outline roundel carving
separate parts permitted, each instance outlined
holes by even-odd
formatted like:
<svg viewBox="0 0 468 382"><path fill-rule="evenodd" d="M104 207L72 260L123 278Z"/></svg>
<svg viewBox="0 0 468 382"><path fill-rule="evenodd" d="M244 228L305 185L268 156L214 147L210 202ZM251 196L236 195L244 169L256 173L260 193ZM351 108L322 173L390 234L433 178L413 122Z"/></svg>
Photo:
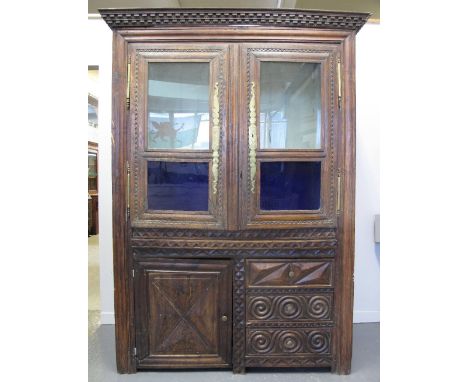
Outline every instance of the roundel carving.
<svg viewBox="0 0 468 382"><path fill-rule="evenodd" d="M283 318L288 319L292 319L301 316L302 312L302 308L300 300L298 297L286 296L288 297L283 297L278 300L278 309L279 315Z"/></svg>
<svg viewBox="0 0 468 382"><path fill-rule="evenodd" d="M329 316L330 314L330 303L328 299L326 297L322 296L314 296L309 299L308 304L308 313L311 317L316 318L324 318Z"/></svg>
<svg viewBox="0 0 468 382"><path fill-rule="evenodd" d="M268 297L259 296L254 298L250 301L249 307L249 311L251 316L256 319L266 319L270 318L274 311L274 307L270 298Z"/></svg>
<svg viewBox="0 0 468 382"><path fill-rule="evenodd" d="M278 345L281 352L289 353L293 353L300 352L303 347L304 340L299 332L293 331L284 331L279 335L278 340Z"/></svg>
<svg viewBox="0 0 468 382"><path fill-rule="evenodd" d="M271 352L273 348L274 342L270 333L266 331L256 331L250 339L250 344L254 352L259 353L267 353Z"/></svg>
<svg viewBox="0 0 468 382"><path fill-rule="evenodd" d="M316 353L322 353L328 351L329 351L330 342L329 337L326 333L321 332L317 331L311 331L308 335L308 337L307 342L311 350L312 351Z"/></svg>

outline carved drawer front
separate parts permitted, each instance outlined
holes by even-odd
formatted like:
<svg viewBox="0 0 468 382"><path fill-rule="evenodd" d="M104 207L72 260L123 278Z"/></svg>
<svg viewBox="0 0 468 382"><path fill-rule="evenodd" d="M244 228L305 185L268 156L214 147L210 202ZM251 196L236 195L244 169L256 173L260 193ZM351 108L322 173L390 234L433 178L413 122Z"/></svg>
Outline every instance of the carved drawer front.
<svg viewBox="0 0 468 382"><path fill-rule="evenodd" d="M289 320L312 321L321 321L332 320L333 304L333 295L331 294L315 294L293 295L251 295L247 297L247 320L264 322L269 321L285 321Z"/></svg>
<svg viewBox="0 0 468 382"><path fill-rule="evenodd" d="M298 287L332 287L333 265L332 261L288 260L249 260L247 263L247 287L289 287L293 286Z"/></svg>
<svg viewBox="0 0 468 382"><path fill-rule="evenodd" d="M332 354L332 330L328 328L289 328L287 329L247 329L247 356L277 356L310 356L314 355L327 356Z"/></svg>

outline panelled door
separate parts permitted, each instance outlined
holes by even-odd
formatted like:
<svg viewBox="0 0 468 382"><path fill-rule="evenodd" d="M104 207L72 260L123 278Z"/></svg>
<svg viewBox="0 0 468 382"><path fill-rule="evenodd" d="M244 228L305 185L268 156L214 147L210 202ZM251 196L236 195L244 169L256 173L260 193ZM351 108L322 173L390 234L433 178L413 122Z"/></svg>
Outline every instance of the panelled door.
<svg viewBox="0 0 468 382"><path fill-rule="evenodd" d="M161 44L130 44L129 57L131 65L129 129L129 208L132 227L154 227L226 229L228 220L231 228L277 228L335 226L341 198L341 188L339 163L341 74L339 48L331 44L204 44L181 45ZM228 199L237 193L239 197L228 206ZM240 63L232 65L239 57L231 52L240 50ZM236 112L237 125L228 119ZM233 68L239 68L239 73L229 73ZM234 85L231 75L238 79ZM238 168L237 178L232 174ZM237 87L236 93L230 84Z"/></svg>
<svg viewBox="0 0 468 382"><path fill-rule="evenodd" d="M231 338L232 272L230 261L223 260L167 259L152 260L148 262L140 262L137 267L135 276L136 356L139 368L176 366L181 367L225 367L231 365Z"/></svg>
<svg viewBox="0 0 468 382"><path fill-rule="evenodd" d="M226 164L227 121L228 45L218 44L156 44L129 44L130 81L129 96L130 109L128 125L130 127L128 137L130 150L129 157L129 207L132 227L223 228L227 219L226 196Z"/></svg>
<svg viewBox="0 0 468 382"><path fill-rule="evenodd" d="M242 180L240 195L241 223L243 228L330 226L336 225L336 207L339 196L339 172L336 166L337 158L339 99L339 85L338 50L334 45L320 44L241 44L241 99L240 153Z"/></svg>

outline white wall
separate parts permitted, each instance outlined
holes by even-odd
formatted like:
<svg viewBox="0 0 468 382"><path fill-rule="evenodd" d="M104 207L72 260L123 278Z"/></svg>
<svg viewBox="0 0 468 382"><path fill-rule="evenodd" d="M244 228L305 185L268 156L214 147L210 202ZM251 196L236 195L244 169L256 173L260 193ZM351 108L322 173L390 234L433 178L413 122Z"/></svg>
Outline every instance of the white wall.
<svg viewBox="0 0 468 382"><path fill-rule="evenodd" d="M379 25L371 24L363 27L358 34L356 55L357 67L356 79L357 83L357 154L356 225L355 299L354 308L354 322L370 322L379 321L380 306L379 301L379 247L373 243L373 216L379 212L379 160L378 69ZM112 234L111 147L111 77L112 33L105 23L98 19L89 19L88 24L88 38L89 52L88 65L99 65L99 213L100 249L101 322L105 324L114 323L113 308Z"/></svg>
<svg viewBox="0 0 468 382"><path fill-rule="evenodd" d="M379 46L380 24L366 24L357 35L356 42L356 115L357 120L356 131L356 199L355 257L355 285L354 322L373 322L380 321L380 244L374 244L374 215L380 213L379 180L379 80Z"/></svg>
<svg viewBox="0 0 468 382"><path fill-rule="evenodd" d="M111 99L112 77L112 33L108 26L101 19L89 19L87 39L88 47L88 65L99 65L99 87L97 91L99 96L98 126L98 138L99 150L98 154L99 224L99 245L100 281L101 324L114 324L113 285L112 237L112 206L111 153Z"/></svg>

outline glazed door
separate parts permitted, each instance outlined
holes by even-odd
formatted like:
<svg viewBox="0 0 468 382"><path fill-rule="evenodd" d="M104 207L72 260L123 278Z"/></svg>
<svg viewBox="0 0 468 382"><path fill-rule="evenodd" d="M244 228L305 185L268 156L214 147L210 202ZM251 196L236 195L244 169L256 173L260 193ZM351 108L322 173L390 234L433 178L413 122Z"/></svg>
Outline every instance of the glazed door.
<svg viewBox="0 0 468 382"><path fill-rule="evenodd" d="M136 268L135 281L136 350L137 368L170 367L225 367L231 365L231 327L232 283L230 262L221 260L174 260L170 259L139 263Z"/></svg>
<svg viewBox="0 0 468 382"><path fill-rule="evenodd" d="M241 224L243 228L282 228L319 226L332 226L336 224L336 208L339 195L339 171L336 167L337 159L337 145L339 141L339 85L338 50L334 45L320 44L271 44L265 45L243 44L241 48L241 68L245 68L241 74L242 92L241 100L240 161L242 183L240 188Z"/></svg>
<svg viewBox="0 0 468 382"><path fill-rule="evenodd" d="M228 45L215 44L175 45L129 44L130 78L129 98L130 108L128 124L130 128L129 137L129 210L132 227L223 228L227 219L226 204L226 174L228 170L225 156L228 131L226 127L227 74Z"/></svg>

